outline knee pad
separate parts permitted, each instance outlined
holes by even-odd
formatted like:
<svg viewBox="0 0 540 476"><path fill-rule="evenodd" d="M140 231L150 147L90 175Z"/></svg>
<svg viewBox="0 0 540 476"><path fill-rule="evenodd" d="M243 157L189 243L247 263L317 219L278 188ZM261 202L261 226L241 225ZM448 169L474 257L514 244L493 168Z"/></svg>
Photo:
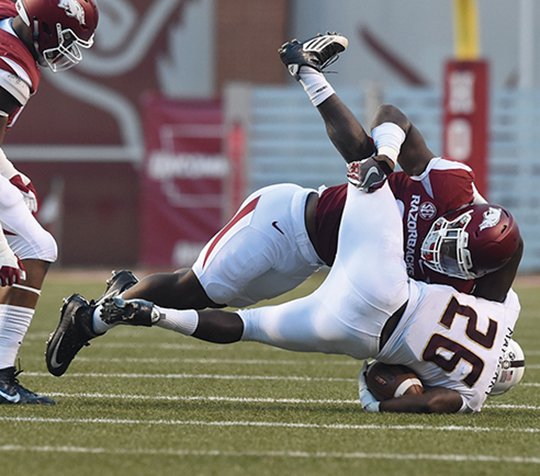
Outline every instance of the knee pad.
<svg viewBox="0 0 540 476"><path fill-rule="evenodd" d="M23 197L20 191L12 184L9 181L6 177L0 175L0 208L8 209L20 202L24 202Z"/></svg>
<svg viewBox="0 0 540 476"><path fill-rule="evenodd" d="M58 249L56 241L52 235L40 226L36 226L33 230L31 237L26 237L24 238L18 235L11 235L7 236L8 242L11 248L14 252L21 260L30 259L36 259L52 263L55 262L58 256Z"/></svg>

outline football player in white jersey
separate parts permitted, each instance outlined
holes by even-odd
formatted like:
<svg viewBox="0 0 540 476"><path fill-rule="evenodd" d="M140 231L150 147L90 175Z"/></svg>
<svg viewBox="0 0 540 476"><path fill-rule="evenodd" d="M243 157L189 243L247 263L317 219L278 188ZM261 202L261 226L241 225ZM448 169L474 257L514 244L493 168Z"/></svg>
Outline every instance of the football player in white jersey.
<svg viewBox="0 0 540 476"><path fill-rule="evenodd" d="M428 389L422 394L400 399L398 409L394 401L368 404L365 409L376 411L438 412L443 413L479 411L497 379L498 364L510 343L520 309L517 295L510 289L504 302L491 301L459 292L450 286L423 283L408 278L404 259L401 217L390 186L386 184L369 194L350 183L340 229L336 259L325 281L309 296L279 305L230 312L221 310L180 310L163 308L141 299L126 300L118 296L105 299L100 310L104 329L123 324L160 327L215 343L254 341L294 351L342 354L361 360L372 358L391 364L400 363L413 369ZM498 257L513 257L522 244L517 224L507 210L495 205L469 205L458 213L441 219L439 227L433 231L433 245L425 252L438 257L438 264L449 272L465 271L479 275L492 271L483 267L484 250L498 252Z"/></svg>
<svg viewBox="0 0 540 476"><path fill-rule="evenodd" d="M20 346L30 325L49 265L57 259L57 248L55 240L34 218L38 206L35 188L30 179L14 167L0 147L0 287L0 385L0 404L52 404L53 400L30 391L19 383L15 363ZM38 90L40 79L40 67L46 67L54 71L59 71L75 65L81 60L81 48L87 48L91 46L98 19L98 12L93 0L0 0L0 146L2 145L8 128L13 126L18 116L28 101Z"/></svg>
<svg viewBox="0 0 540 476"><path fill-rule="evenodd" d="M205 247L192 269L174 273L163 273L149 276L139 283L130 272L121 272L113 276L106 294L110 295L122 292L125 299L142 298L162 306L180 309L198 309L222 307L229 305L240 307L277 295L296 286L322 264L332 265L335 257L339 225L347 193L347 184L327 188L321 193L291 184L280 184L257 191L246 199L235 216ZM465 292L473 292L480 297L504 301L521 255L518 249L513 259L500 262L493 258L493 266L499 270L484 277L453 273L451 277L439 268L419 265L422 243L432 224L445 213L474 202L484 202L475 189L472 170L463 164L436 157L428 148L419 132L399 109L387 105L380 108L374 120L374 128L391 122L405 138L398 158L405 172L393 173L387 178L403 212L407 269L410 276L420 280L449 284ZM101 307L93 302L89 303L79 295L72 295L64 304L59 325L49 339L46 356L48 369L54 375L63 375L76 354L88 341L107 330L100 317ZM325 121L331 139L347 161L372 155L376 150L372 141L352 114L333 93L318 108ZM319 61L320 52L310 60ZM383 144L384 138L378 138L379 145Z"/></svg>

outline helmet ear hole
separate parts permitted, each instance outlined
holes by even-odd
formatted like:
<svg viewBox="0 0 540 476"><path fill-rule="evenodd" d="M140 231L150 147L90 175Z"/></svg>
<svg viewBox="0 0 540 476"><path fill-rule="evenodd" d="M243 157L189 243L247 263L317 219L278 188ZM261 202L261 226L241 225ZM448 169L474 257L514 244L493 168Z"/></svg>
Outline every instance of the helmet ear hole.
<svg viewBox="0 0 540 476"><path fill-rule="evenodd" d="M52 36L52 32L47 23L43 22L39 23L41 24L40 28L42 33L48 36Z"/></svg>

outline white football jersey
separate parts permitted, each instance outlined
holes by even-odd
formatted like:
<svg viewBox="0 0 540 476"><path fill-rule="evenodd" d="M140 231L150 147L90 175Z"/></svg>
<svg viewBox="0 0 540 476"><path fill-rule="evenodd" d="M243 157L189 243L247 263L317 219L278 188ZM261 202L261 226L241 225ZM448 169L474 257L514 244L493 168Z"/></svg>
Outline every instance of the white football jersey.
<svg viewBox="0 0 540 476"><path fill-rule="evenodd" d="M450 286L427 284L421 282L411 281L410 286L411 290L409 304L398 326L376 359L387 363L407 365L414 370L426 386L439 386L459 391L469 411L479 411L483 404L494 382L498 362L511 339L520 310L519 300L515 292L511 290L504 303L498 303L458 292Z"/></svg>

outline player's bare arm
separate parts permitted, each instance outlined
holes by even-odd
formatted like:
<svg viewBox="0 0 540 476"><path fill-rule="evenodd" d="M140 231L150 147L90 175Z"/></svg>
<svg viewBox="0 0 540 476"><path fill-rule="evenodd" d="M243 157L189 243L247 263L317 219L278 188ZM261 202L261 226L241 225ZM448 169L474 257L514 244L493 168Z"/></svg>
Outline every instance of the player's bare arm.
<svg viewBox="0 0 540 476"><path fill-rule="evenodd" d="M472 293L474 296L498 302L504 302L509 291L516 276L523 253L524 247L523 239L520 239L519 245L511 259L500 269L476 280L475 288Z"/></svg>
<svg viewBox="0 0 540 476"><path fill-rule="evenodd" d="M424 393L418 394L404 395L398 398L392 398L381 402L379 409L382 412L419 413L454 413L459 412L463 405L463 401L459 393L453 390L441 387L425 389Z"/></svg>
<svg viewBox="0 0 540 476"><path fill-rule="evenodd" d="M421 133L401 110L395 106L388 104L383 104L378 109L373 119L371 127L373 135L377 128L386 123L394 124L400 127L404 131L406 136L398 156L397 160L403 171L409 175L420 175L425 169L429 162L435 155L427 146Z"/></svg>
<svg viewBox="0 0 540 476"><path fill-rule="evenodd" d="M346 161L348 163L369 157L376 152L371 139L361 125L349 108L348 108L335 93L321 104L317 108L323 119L325 124L328 136L338 151Z"/></svg>
<svg viewBox="0 0 540 476"><path fill-rule="evenodd" d="M375 361L369 364L365 361L359 375L359 398L363 409L367 412L435 413L455 413L463 410L463 399L457 391L438 386L434 387L425 387L415 373L408 367L401 365L390 365Z"/></svg>

